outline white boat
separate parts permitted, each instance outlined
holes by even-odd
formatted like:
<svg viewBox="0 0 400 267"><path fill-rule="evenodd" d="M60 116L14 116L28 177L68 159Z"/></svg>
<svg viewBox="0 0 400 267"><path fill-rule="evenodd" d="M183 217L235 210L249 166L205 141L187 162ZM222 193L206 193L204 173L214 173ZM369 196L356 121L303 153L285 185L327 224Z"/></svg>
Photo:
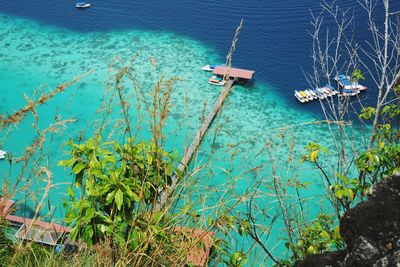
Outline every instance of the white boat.
<svg viewBox="0 0 400 267"><path fill-rule="evenodd" d="M315 90L319 93L322 99L324 99L328 97L328 96L325 92L325 91L320 88L316 88Z"/></svg>
<svg viewBox="0 0 400 267"><path fill-rule="evenodd" d="M324 90L330 92L328 93L332 96L337 94L338 92L338 91L334 89L334 88L327 85L323 87Z"/></svg>
<svg viewBox="0 0 400 267"><path fill-rule="evenodd" d="M310 100L308 96L305 92L306 91L299 91L300 94L306 101L307 102Z"/></svg>
<svg viewBox="0 0 400 267"><path fill-rule="evenodd" d="M213 71L215 67L220 66L225 67L225 64L219 64L221 65L215 64L211 65L211 64L207 65L206 65L201 68L203 71L207 71L209 72Z"/></svg>
<svg viewBox="0 0 400 267"><path fill-rule="evenodd" d="M333 91L332 91L325 87L319 88L321 90L328 96L331 97L333 96Z"/></svg>
<svg viewBox="0 0 400 267"><path fill-rule="evenodd" d="M295 90L295 94L294 94L298 101L302 103L308 102L309 101L307 97L303 97L301 93L299 91Z"/></svg>
<svg viewBox="0 0 400 267"><path fill-rule="evenodd" d="M213 76L209 79L208 83L214 85L222 86L227 82L221 78L216 76Z"/></svg>
<svg viewBox="0 0 400 267"><path fill-rule="evenodd" d="M326 98L328 96L326 94L322 92L317 88L314 90L316 94L317 94L319 99L321 99L321 100Z"/></svg>
<svg viewBox="0 0 400 267"><path fill-rule="evenodd" d="M4 159L6 157L7 153L6 151L0 150L0 159Z"/></svg>
<svg viewBox="0 0 400 267"><path fill-rule="evenodd" d="M313 99L316 99L314 100L318 99L318 96L313 90L309 89L306 91L310 92L313 97Z"/></svg>
<svg viewBox="0 0 400 267"><path fill-rule="evenodd" d="M310 94L312 93L307 90L304 90L304 92L307 96L309 100L313 100L314 99L312 94Z"/></svg>
<svg viewBox="0 0 400 267"><path fill-rule="evenodd" d="M83 2L79 2L77 3L76 4L76 8L89 8L91 5L88 3Z"/></svg>
<svg viewBox="0 0 400 267"><path fill-rule="evenodd" d="M365 86L358 84L356 86L356 90L361 91L369 89Z"/></svg>
<svg viewBox="0 0 400 267"><path fill-rule="evenodd" d="M358 90L344 90L342 94L340 95L343 96L355 96L359 94L361 92Z"/></svg>

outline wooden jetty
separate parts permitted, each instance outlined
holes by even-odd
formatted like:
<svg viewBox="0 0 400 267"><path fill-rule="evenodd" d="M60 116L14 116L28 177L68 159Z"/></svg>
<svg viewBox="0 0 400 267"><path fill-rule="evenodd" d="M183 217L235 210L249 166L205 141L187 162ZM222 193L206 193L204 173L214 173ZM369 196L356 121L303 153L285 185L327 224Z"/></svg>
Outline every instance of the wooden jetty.
<svg viewBox="0 0 400 267"><path fill-rule="evenodd" d="M183 174L195 153L212 122L215 117L221 108L225 100L233 88L234 80L228 80L225 84L219 96L212 109L208 115L202 123L202 124L189 147L187 148L181 161L178 167L177 172ZM156 210L160 210L167 202L167 201L176 188L179 182L179 176L174 174L171 185L161 194L160 199L156 207Z"/></svg>

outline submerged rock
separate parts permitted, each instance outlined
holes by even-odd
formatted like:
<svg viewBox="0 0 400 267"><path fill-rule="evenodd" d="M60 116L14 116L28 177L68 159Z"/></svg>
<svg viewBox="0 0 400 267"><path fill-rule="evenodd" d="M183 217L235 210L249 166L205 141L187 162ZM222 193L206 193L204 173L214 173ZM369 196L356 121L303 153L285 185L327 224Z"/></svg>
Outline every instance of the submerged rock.
<svg viewBox="0 0 400 267"><path fill-rule="evenodd" d="M340 222L340 232L346 244L346 250L312 255L308 257L303 261L296 262L294 266L301 267L317 267L321 266L344 267L365 267L369 266L378 267L387 267L396 266L400 267L400 175L396 175L383 179L376 184L372 193L367 200L346 212Z"/></svg>

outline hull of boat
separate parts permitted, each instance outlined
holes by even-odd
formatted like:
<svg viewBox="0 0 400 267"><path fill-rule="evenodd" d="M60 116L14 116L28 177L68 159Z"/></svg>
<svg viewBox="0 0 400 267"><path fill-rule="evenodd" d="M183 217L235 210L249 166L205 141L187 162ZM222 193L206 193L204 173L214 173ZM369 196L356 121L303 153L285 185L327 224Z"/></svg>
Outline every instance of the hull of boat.
<svg viewBox="0 0 400 267"><path fill-rule="evenodd" d="M88 4L77 4L76 7L77 8L83 9L84 8L88 8L92 5Z"/></svg>
<svg viewBox="0 0 400 267"><path fill-rule="evenodd" d="M210 67L210 65L207 65L201 68L203 71L208 71L209 72L213 71L213 68Z"/></svg>

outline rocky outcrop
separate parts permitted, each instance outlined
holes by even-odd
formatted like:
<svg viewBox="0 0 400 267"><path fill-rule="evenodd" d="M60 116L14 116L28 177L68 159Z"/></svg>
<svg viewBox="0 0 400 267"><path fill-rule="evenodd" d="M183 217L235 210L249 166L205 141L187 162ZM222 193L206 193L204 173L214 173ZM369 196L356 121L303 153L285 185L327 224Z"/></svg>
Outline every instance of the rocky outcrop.
<svg viewBox="0 0 400 267"><path fill-rule="evenodd" d="M297 262L294 266L301 267L317 267L321 266L344 267L365 267L369 266L382 267L400 266L400 176L395 176L386 178L376 184L372 193L365 202L359 204L345 213L340 223L340 232L346 244L346 250L313 255L308 257L303 262Z"/></svg>

